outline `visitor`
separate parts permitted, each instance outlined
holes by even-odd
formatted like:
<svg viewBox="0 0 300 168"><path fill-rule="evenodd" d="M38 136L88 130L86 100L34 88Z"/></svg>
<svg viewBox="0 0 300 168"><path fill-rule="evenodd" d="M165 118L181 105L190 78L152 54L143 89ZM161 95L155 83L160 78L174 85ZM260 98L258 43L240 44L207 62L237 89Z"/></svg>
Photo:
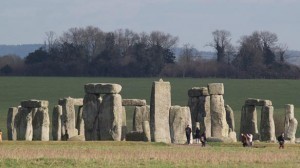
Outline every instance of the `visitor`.
<svg viewBox="0 0 300 168"><path fill-rule="evenodd" d="M279 135L277 139L279 143L279 149L282 149L280 148L284 149L284 144L285 140L284 139L284 134L283 132L280 136Z"/></svg>
<svg viewBox="0 0 300 168"><path fill-rule="evenodd" d="M191 134L192 131L189 125L187 125L187 127L185 129L187 141L187 144L190 144Z"/></svg>
<svg viewBox="0 0 300 168"><path fill-rule="evenodd" d="M203 148L204 147L206 146L206 140L207 142L206 136L206 132L205 131L201 134L200 139L201 142Z"/></svg>
<svg viewBox="0 0 300 168"><path fill-rule="evenodd" d="M252 147L253 145L253 135L249 133L248 135L247 133L248 146Z"/></svg>
<svg viewBox="0 0 300 168"><path fill-rule="evenodd" d="M243 147L247 147L248 145L248 139L246 135L242 133L241 136L241 140Z"/></svg>
<svg viewBox="0 0 300 168"><path fill-rule="evenodd" d="M196 127L195 134L196 144L199 144L200 142L200 131L199 127Z"/></svg>

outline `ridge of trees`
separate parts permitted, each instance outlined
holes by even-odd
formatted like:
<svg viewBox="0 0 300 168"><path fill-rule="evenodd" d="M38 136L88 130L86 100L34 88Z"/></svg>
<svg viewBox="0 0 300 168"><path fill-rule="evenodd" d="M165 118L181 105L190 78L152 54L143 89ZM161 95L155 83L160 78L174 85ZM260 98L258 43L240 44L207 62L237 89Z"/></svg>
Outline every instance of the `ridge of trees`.
<svg viewBox="0 0 300 168"><path fill-rule="evenodd" d="M235 78L300 78L300 70L297 66L286 63L287 54L286 53L288 46L278 43L278 38L276 34L268 31L254 31L252 34L241 37L237 46L233 46L231 42L231 33L226 30L216 30L212 32L212 41L206 45L216 50L216 59L206 59L189 44L184 44L178 58L176 58L173 50L177 45L179 39L169 34L158 31L137 33L127 29L120 29L113 32L104 32L98 27L89 26L84 28L71 28L57 38L54 32L47 32L45 43L42 47L29 54L23 59L14 55L7 55L0 58L0 75L51 76L103 76L126 77L154 77L158 76L175 77L212 77Z"/></svg>

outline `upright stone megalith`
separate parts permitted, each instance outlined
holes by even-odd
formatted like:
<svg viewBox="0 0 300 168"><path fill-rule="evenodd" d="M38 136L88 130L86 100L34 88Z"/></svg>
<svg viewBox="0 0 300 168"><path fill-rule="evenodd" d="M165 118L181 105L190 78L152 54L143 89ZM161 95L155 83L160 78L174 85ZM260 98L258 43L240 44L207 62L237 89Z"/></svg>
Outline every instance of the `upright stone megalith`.
<svg viewBox="0 0 300 168"><path fill-rule="evenodd" d="M273 116L274 109L273 106L264 106L262 107L261 118L261 123L260 127L261 139L263 141L269 141L274 142L276 141L275 130L275 126Z"/></svg>
<svg viewBox="0 0 300 168"><path fill-rule="evenodd" d="M212 137L222 138L223 137L228 137L229 128L226 120L226 114L223 96L224 92L224 88L223 83L210 83L209 85L208 83L208 88L210 96L211 124L211 131Z"/></svg>
<svg viewBox="0 0 300 168"><path fill-rule="evenodd" d="M169 110L171 106L171 89L170 82L165 82L161 79L158 81L153 82L151 94L150 113L150 121L151 135L152 141L157 142L161 142L170 143L171 141L170 135L169 120Z"/></svg>
<svg viewBox="0 0 300 168"><path fill-rule="evenodd" d="M62 128L61 122L62 118L61 120L62 114L62 107L60 105L56 105L55 107L54 105L52 116L52 134L53 140L58 141L62 140L61 139L61 126Z"/></svg>
<svg viewBox="0 0 300 168"><path fill-rule="evenodd" d="M8 140L17 140L17 135L15 123L15 118L18 112L18 108L16 107L10 107L8 111L7 120L7 128Z"/></svg>
<svg viewBox="0 0 300 168"><path fill-rule="evenodd" d="M255 140L259 140L259 134L257 124L257 113L255 105L245 105L242 107L241 114L240 131L240 133L246 134L250 134L249 133L253 135L253 139Z"/></svg>
<svg viewBox="0 0 300 168"><path fill-rule="evenodd" d="M99 132L98 127L100 107L101 101L102 103L102 98L97 94L86 94L83 101L83 112L82 116L84 121L84 131L85 138L87 141L92 140L100 140L98 133Z"/></svg>
<svg viewBox="0 0 300 168"><path fill-rule="evenodd" d="M186 134L185 133L185 129L187 125L192 125L191 120L191 116L189 107L171 106L170 111L170 126L171 142L174 143L179 144L183 144L187 142ZM193 140L192 134L191 133L191 143Z"/></svg>
<svg viewBox="0 0 300 168"><path fill-rule="evenodd" d="M35 112L34 110L34 115L32 123L33 127L33 140L49 141L49 135L50 125L50 121L48 112L48 108L39 107L41 108L37 108Z"/></svg>
<svg viewBox="0 0 300 168"><path fill-rule="evenodd" d="M134 110L133 119L133 131L143 131L143 130L142 126L144 121L148 121L149 123L150 119L150 106L146 105L147 106L136 106Z"/></svg>
<svg viewBox="0 0 300 168"><path fill-rule="evenodd" d="M294 116L294 105L292 104L286 104L285 107L285 121L284 125L285 129L285 137L286 139L291 141L293 144L295 141L295 137L297 129L298 122L296 118Z"/></svg>
<svg viewBox="0 0 300 168"><path fill-rule="evenodd" d="M234 131L235 129L235 128L234 113L232 109L229 105L225 105L226 116L226 120L228 124L229 128L230 129Z"/></svg>

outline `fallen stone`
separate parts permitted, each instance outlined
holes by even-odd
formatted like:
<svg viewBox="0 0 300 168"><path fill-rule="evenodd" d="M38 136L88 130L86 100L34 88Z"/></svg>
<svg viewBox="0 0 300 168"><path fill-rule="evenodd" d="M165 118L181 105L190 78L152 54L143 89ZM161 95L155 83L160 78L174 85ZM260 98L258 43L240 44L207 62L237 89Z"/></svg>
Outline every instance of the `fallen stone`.
<svg viewBox="0 0 300 168"><path fill-rule="evenodd" d="M142 99L123 99L122 101L122 105L125 106L145 106L146 104L146 100Z"/></svg>
<svg viewBox="0 0 300 168"><path fill-rule="evenodd" d="M209 83L208 86L208 90L210 95L223 95L224 93L224 87L223 83Z"/></svg>
<svg viewBox="0 0 300 168"><path fill-rule="evenodd" d="M116 94L120 93L121 89L122 91L122 86L118 84L108 83L89 83L84 86L85 90L86 93L89 94Z"/></svg>
<svg viewBox="0 0 300 168"><path fill-rule="evenodd" d="M85 136L83 135L76 135L78 136L74 136L68 139L67 141L85 141Z"/></svg>

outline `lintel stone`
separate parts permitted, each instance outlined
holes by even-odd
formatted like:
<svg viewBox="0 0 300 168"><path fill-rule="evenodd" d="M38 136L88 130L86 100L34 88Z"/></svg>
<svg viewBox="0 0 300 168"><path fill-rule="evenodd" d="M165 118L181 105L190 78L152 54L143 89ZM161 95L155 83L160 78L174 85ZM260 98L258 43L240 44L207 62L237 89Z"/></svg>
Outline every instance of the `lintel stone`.
<svg viewBox="0 0 300 168"><path fill-rule="evenodd" d="M224 95L224 87L223 83L209 83L208 86L208 90L210 95Z"/></svg>
<svg viewBox="0 0 300 168"><path fill-rule="evenodd" d="M146 100L144 99L123 99L122 102L122 106L145 106L146 104Z"/></svg>
<svg viewBox="0 0 300 168"><path fill-rule="evenodd" d="M95 94L117 94L122 90L122 86L118 84L108 83L87 83L89 84L85 84L84 89L85 87L85 91L86 93Z"/></svg>
<svg viewBox="0 0 300 168"><path fill-rule="evenodd" d="M191 97L196 97L205 96L209 96L208 89L207 87L194 87L188 90L188 96Z"/></svg>
<svg viewBox="0 0 300 168"><path fill-rule="evenodd" d="M37 108L44 107L48 107L49 103L49 102L45 100L41 100L29 99L31 100L26 100L21 102L21 106L25 108Z"/></svg>

